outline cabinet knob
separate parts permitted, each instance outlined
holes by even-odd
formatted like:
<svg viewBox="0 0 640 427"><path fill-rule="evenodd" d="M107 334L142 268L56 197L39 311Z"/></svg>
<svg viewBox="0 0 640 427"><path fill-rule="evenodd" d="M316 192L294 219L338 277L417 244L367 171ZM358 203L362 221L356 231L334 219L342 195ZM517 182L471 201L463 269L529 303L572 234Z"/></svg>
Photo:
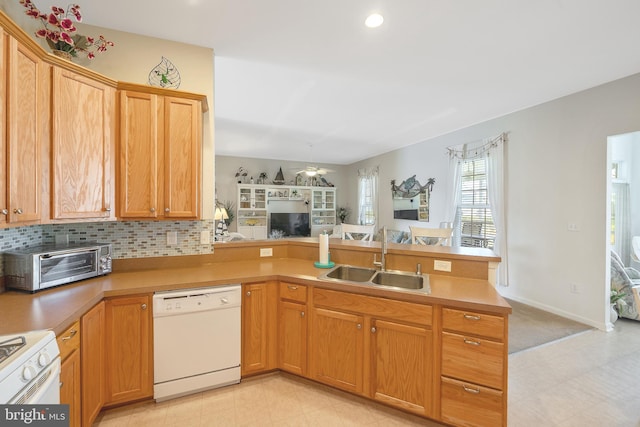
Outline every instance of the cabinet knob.
<svg viewBox="0 0 640 427"><path fill-rule="evenodd" d="M376 332L376 328L374 327L371 328L371 333L375 333Z"/></svg>
<svg viewBox="0 0 640 427"><path fill-rule="evenodd" d="M8 215L8 210L6 209L2 209L0 212L0 213L4 215Z"/></svg>
<svg viewBox="0 0 640 427"><path fill-rule="evenodd" d="M305 316L305 312L303 310L301 313L301 317L304 317Z"/></svg>
<svg viewBox="0 0 640 427"><path fill-rule="evenodd" d="M251 291L247 291L246 294L247 297L251 296Z"/></svg>
<svg viewBox="0 0 640 427"><path fill-rule="evenodd" d="M21 208L17 208L16 210L15 208L13 212L16 214L22 214L23 212L23 210Z"/></svg>
<svg viewBox="0 0 640 427"><path fill-rule="evenodd" d="M141 305L141 309L143 310L146 310L147 309L147 305L148 304L144 303Z"/></svg>
<svg viewBox="0 0 640 427"><path fill-rule="evenodd" d="M150 212L153 212L151 213L155 212L155 208L151 207L153 208L150 208Z"/></svg>
<svg viewBox="0 0 640 427"><path fill-rule="evenodd" d="M362 327L362 326L359 322L357 325L357 329L359 329L359 331Z"/></svg>
<svg viewBox="0 0 640 427"><path fill-rule="evenodd" d="M167 213L171 212L170 211L170 208L166 208L163 210Z"/></svg>
<svg viewBox="0 0 640 427"><path fill-rule="evenodd" d="M109 207L108 207L104 209L106 212L111 212L111 208Z"/></svg>

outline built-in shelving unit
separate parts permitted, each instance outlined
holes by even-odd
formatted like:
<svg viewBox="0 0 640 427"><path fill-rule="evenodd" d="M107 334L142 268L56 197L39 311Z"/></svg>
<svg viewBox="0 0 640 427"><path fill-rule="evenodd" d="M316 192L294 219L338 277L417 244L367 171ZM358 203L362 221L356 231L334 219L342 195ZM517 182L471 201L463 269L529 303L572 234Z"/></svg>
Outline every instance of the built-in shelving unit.
<svg viewBox="0 0 640 427"><path fill-rule="evenodd" d="M324 231L331 232L336 223L336 187L282 186L254 184L240 184L238 186L238 232L252 239L266 239L269 231L269 216L272 211L282 211L275 206L281 202L294 202L307 203L305 208L310 215L310 222L311 236L316 236Z"/></svg>

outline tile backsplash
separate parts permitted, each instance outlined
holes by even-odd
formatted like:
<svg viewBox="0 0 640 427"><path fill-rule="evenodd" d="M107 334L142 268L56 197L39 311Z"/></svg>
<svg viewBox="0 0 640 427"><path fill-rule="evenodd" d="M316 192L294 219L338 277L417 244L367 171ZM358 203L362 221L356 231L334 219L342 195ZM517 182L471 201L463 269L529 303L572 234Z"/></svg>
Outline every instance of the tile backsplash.
<svg viewBox="0 0 640 427"><path fill-rule="evenodd" d="M25 227L17 227L0 230L0 254L11 250L51 243L55 242L56 235L68 235L68 241L73 243L98 241L113 244L113 255L115 259L206 254L213 252L213 244L200 244L201 231L209 231L212 243L215 228L213 220L197 221L130 221L37 225ZM167 232L177 232L177 245L167 245ZM3 263L0 263L0 277L3 273Z"/></svg>

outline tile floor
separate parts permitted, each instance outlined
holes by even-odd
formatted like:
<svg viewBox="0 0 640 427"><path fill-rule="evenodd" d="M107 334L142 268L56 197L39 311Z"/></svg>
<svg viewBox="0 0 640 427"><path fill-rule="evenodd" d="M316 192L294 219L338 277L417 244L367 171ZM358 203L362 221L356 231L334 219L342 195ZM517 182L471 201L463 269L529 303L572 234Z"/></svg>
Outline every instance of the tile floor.
<svg viewBox="0 0 640 427"><path fill-rule="evenodd" d="M608 333L592 330L509 356L509 426L520 427L598 427L603 426L640 427L640 322L621 319L616 323L614 331ZM102 412L94 425L102 427L125 426L179 426L183 427L208 426L440 426L435 423L286 374L272 374L255 379L246 380L238 385L201 393L161 403L145 403Z"/></svg>

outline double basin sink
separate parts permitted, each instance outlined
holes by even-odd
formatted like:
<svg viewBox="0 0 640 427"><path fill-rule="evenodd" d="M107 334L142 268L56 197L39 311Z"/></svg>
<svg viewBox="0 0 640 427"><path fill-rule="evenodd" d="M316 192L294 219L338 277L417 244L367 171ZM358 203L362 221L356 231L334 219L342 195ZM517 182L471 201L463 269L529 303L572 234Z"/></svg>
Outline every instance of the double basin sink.
<svg viewBox="0 0 640 427"><path fill-rule="evenodd" d="M397 288L411 290L418 290L423 291L428 288L427 279L422 275L415 274L397 271L381 271L371 268L359 267L344 265L340 265L320 276L321 279L328 279L336 281L349 282L354 283Z"/></svg>

